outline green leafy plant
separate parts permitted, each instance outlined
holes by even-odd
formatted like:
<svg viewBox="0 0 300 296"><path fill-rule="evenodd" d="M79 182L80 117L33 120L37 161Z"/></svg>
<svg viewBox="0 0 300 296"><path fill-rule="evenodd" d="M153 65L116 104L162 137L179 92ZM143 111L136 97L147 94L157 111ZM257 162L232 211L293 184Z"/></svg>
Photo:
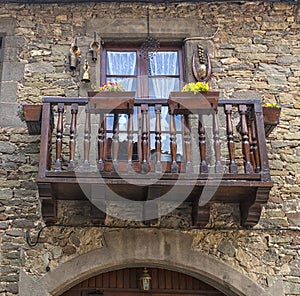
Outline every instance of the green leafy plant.
<svg viewBox="0 0 300 296"><path fill-rule="evenodd" d="M95 91L110 92L120 92L125 91L125 90L121 83L117 82L112 82L108 81L108 82L104 84L97 90Z"/></svg>
<svg viewBox="0 0 300 296"><path fill-rule="evenodd" d="M193 82L185 85L182 89L183 92L194 92L192 93L196 94L200 92L208 92L210 89L208 83L197 82Z"/></svg>

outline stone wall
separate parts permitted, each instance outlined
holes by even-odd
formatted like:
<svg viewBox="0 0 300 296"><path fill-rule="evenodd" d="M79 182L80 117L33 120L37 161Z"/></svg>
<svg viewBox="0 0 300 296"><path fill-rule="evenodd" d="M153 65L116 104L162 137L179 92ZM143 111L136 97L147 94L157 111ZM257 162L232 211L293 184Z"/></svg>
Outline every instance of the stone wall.
<svg viewBox="0 0 300 296"><path fill-rule="evenodd" d="M239 2L234 3L217 3L150 5L150 12L153 19L176 18L196 18L206 29L199 32L200 37L210 44L213 67L212 86L221 90L224 97L262 97L265 102L278 102L283 106L280 124L268 139L268 145L271 173L274 183L269 202L264 208L260 223L251 230L238 230L234 214L235 209L216 205L211 211L211 229L191 230L181 217L174 216L163 219L161 226L179 228L193 236L194 250L214 257L242 272L263 287L271 286L281 279L285 295L300 295L300 196L300 144L300 77L300 5L281 2ZM68 69L67 57L72 39L77 36L83 50L87 50L95 28L93 24L98 24L102 18L119 18L146 19L147 10L144 4L105 3L72 5L22 5L0 4L0 21L7 36L4 51L6 65L2 75L0 106L0 216L0 293L5 296L18 294L18 276L20 268L37 278L46 273L48 263L52 270L70 259L102 246L102 233L112 230L92 227L51 227L44 229L37 246L30 248L25 241L25 230L29 229L33 239L37 236L37 230L43 225L35 182L39 156L39 136L27 136L26 129L15 118L15 108L18 101L40 102L43 95L76 96L85 92L87 87L80 84L79 73L72 74ZM216 227L230 228L221 231ZM96 33L101 36L101 27ZM110 222L110 227L119 226ZM179 33L181 28L173 28Z"/></svg>

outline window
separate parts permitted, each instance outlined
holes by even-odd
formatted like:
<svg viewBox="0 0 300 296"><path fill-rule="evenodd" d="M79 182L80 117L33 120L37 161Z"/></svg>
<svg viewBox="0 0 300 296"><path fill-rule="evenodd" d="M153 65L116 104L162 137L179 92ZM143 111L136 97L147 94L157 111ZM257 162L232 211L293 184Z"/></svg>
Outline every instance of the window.
<svg viewBox="0 0 300 296"><path fill-rule="evenodd" d="M120 82L127 91L136 91L136 98L167 99L171 91L179 91L182 85L183 79L182 51L181 46L161 46L159 51L154 54L150 52L147 59L140 54L140 45L135 47L106 46L102 51L101 64L101 84L109 81L114 82ZM162 152L170 154L169 123L169 118L168 109L165 105L161 111ZM154 107L150 107L149 112L149 137L151 150L153 151L155 147L155 114ZM140 126L140 110L135 107L134 126L134 142L138 142ZM126 141L127 136L126 132L127 116L121 115L119 121L120 141ZM178 153L182 153L182 144L181 123L177 119L176 123L177 133ZM112 131L113 121L112 117L107 116L107 124L108 130ZM113 136L108 132L107 137Z"/></svg>
<svg viewBox="0 0 300 296"><path fill-rule="evenodd" d="M183 78L183 72L181 52L181 47L176 47L162 46L156 54L149 53L149 56L147 60L140 54L139 47L124 48L116 47L107 47L103 50L101 75L102 79L101 83L112 81L117 81L121 83L127 91L135 91L138 98L168 98L170 91L177 91L180 89Z"/></svg>

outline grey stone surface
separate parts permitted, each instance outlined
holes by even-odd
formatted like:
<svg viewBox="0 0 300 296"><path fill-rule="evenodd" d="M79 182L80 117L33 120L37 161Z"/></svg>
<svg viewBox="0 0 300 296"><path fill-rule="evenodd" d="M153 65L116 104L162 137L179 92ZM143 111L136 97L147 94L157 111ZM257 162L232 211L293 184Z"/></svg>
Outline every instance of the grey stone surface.
<svg viewBox="0 0 300 296"><path fill-rule="evenodd" d="M284 290L285 294L292 295L300 295L300 283L297 283L284 281Z"/></svg>
<svg viewBox="0 0 300 296"><path fill-rule="evenodd" d="M0 93L1 102L12 103L16 104L17 92L17 82L11 81L6 81L8 82L2 81L0 87L1 95Z"/></svg>
<svg viewBox="0 0 300 296"><path fill-rule="evenodd" d="M1 102L0 115L0 126L3 127L8 127L6 126L15 127L26 127L25 123L20 121L20 120L16 115L18 104L16 103L7 103L3 102L2 104Z"/></svg>
<svg viewBox="0 0 300 296"><path fill-rule="evenodd" d="M2 81L21 81L24 77L24 64L19 62L3 62L3 63Z"/></svg>
<svg viewBox="0 0 300 296"><path fill-rule="evenodd" d="M1 17L0 19L0 23L1 33L4 33L9 36L12 35L13 35L15 27L16 20L14 18L10 17Z"/></svg>

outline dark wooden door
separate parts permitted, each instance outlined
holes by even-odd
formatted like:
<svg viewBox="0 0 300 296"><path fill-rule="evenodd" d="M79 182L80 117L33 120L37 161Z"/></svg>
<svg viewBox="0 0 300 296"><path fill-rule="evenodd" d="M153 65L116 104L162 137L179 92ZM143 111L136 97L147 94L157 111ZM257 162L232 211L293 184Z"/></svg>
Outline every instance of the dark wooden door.
<svg viewBox="0 0 300 296"><path fill-rule="evenodd" d="M110 296L169 296L173 295L180 296L223 296L225 295L213 287L197 279L182 273L177 272L164 269L152 268L148 268L148 271L152 278L150 291L144 293L139 287L139 279L143 272L143 268L127 268L108 272L90 278L80 283L61 295L62 296L82 296L97 295Z"/></svg>

